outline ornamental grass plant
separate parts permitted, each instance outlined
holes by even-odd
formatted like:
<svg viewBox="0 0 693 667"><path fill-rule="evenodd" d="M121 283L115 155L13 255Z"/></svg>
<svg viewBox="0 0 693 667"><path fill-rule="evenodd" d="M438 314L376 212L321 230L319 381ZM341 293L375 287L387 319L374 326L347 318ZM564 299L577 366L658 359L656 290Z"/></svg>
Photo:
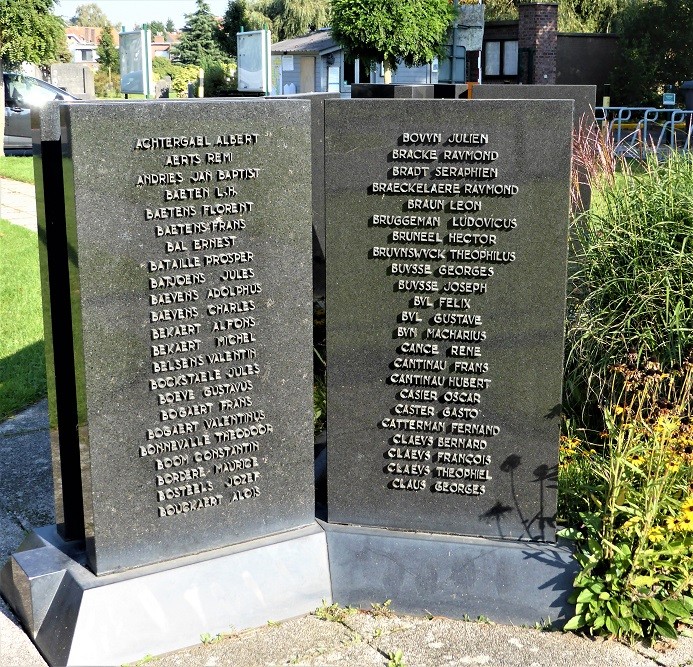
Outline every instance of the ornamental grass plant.
<svg viewBox="0 0 693 667"><path fill-rule="evenodd" d="M592 206L586 211L573 201L572 248L566 330L566 363L564 389L564 433L561 439L559 474L559 521L568 526L562 534L574 540L581 570L574 583L575 614L564 628L632 640L668 638L691 632L693 611L693 417L691 413L693 328L693 160L691 153L650 154L643 162L618 157L607 135L594 127L579 132L574 146L575 172L586 176L592 191Z"/></svg>
<svg viewBox="0 0 693 667"><path fill-rule="evenodd" d="M653 153L642 162L613 157L615 151L604 135L594 128L576 140L575 159L587 176L593 195L591 209L575 218L572 230L573 247L568 298L566 340L565 408L568 415L596 426L600 418L599 404L604 398L609 367L624 359L626 354L635 354L640 359L655 357L665 368L683 361L683 357L693 346L693 153L671 153L661 160Z"/></svg>

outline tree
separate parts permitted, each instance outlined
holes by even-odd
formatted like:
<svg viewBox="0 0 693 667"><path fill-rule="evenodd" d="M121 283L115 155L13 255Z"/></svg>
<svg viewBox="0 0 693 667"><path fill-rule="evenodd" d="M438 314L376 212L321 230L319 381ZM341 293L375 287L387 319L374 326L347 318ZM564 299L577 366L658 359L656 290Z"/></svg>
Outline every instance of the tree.
<svg viewBox="0 0 693 667"><path fill-rule="evenodd" d="M624 4L624 0L563 0L559 4L558 27L561 32L611 32L615 18ZM634 0L636 5L640 0Z"/></svg>
<svg viewBox="0 0 693 667"><path fill-rule="evenodd" d="M218 45L217 34L219 30L217 21L211 13L208 3L204 0L196 0L197 9L193 14L186 14L186 22L181 39L173 54L178 61L184 64L191 64L200 65L207 61L214 60L221 60L223 56Z"/></svg>
<svg viewBox="0 0 693 667"><path fill-rule="evenodd" d="M272 23L272 28L280 41L303 35L313 30L329 25L330 13L330 4L324 0L280 0L276 3L279 10Z"/></svg>
<svg viewBox="0 0 693 667"><path fill-rule="evenodd" d="M496 20L518 20L518 10L519 0L486 0L485 5L485 20L489 21Z"/></svg>
<svg viewBox="0 0 693 667"><path fill-rule="evenodd" d="M662 93L668 85L677 87L686 80L693 80L693 8L689 0L651 0L646 3L629 4L617 17L617 32L619 36L621 58L614 74L612 96L618 103L639 106L650 104L660 106Z"/></svg>
<svg viewBox="0 0 693 667"><path fill-rule="evenodd" d="M560 32L611 32L613 25L614 19L626 0L560 0L558 10L558 28ZM519 15L518 8L521 0L485 0L485 20L517 20Z"/></svg>
<svg viewBox="0 0 693 667"><path fill-rule="evenodd" d="M97 52L97 57L100 69L103 68L108 72L108 83L112 84L112 72L119 73L119 52L115 45L110 25L104 28L98 42Z"/></svg>
<svg viewBox="0 0 693 667"><path fill-rule="evenodd" d="M105 27L111 25L108 18L101 8L95 3L87 3L76 8L76 12L70 21L71 25L87 27Z"/></svg>
<svg viewBox="0 0 693 667"><path fill-rule="evenodd" d="M161 35L166 36L166 27L163 22L157 20L149 21L149 28L153 36L154 35Z"/></svg>
<svg viewBox="0 0 693 667"><path fill-rule="evenodd" d="M251 29L259 29L265 26L270 28L275 39L279 41L306 34L312 30L329 25L330 19L330 7L329 0L257 0L247 7L244 26Z"/></svg>
<svg viewBox="0 0 693 667"><path fill-rule="evenodd" d="M230 0L223 18L218 37L220 48L226 53L233 57L237 57L237 43L236 34L241 31L241 27L248 27L248 12L246 0Z"/></svg>
<svg viewBox="0 0 693 667"><path fill-rule="evenodd" d="M3 68L17 67L23 61L41 65L57 61L67 50L63 21L52 13L55 0L3 0L2 12L0 10L0 136L4 136L5 100L2 72ZM0 145L0 155L4 155L4 150Z"/></svg>
<svg viewBox="0 0 693 667"><path fill-rule="evenodd" d="M188 82L197 80L199 71L199 67L194 65L183 65L179 63L172 62L166 58L159 56L154 56L152 63L152 67L155 80L170 77L172 82L171 87L176 97L187 97L188 91Z"/></svg>
<svg viewBox="0 0 693 667"><path fill-rule="evenodd" d="M443 55L442 49L447 32L454 17L453 5L447 0L332 0L332 35L345 49L349 59L358 58L368 66L373 67L383 61L385 74L385 83L390 83L392 74L400 61L409 66L418 66L432 61L434 57Z"/></svg>
<svg viewBox="0 0 693 667"><path fill-rule="evenodd" d="M165 29L167 33L171 33L176 31L176 29L172 19L169 18L166 23L165 25Z"/></svg>

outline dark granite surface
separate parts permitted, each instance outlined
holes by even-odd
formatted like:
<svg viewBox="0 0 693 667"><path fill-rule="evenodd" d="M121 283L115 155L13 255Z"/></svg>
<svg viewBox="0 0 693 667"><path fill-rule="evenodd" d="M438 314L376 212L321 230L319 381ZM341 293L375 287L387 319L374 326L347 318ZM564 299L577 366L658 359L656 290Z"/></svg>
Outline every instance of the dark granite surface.
<svg viewBox="0 0 693 667"><path fill-rule="evenodd" d="M222 547L309 523L313 520L311 386L311 163L309 103L301 101L229 100L83 104L62 107L66 203L78 403L89 567L100 574Z"/></svg>
<svg viewBox="0 0 693 667"><path fill-rule="evenodd" d="M596 85L539 85L481 84L473 86L472 93L473 99L571 99L575 100L574 121L576 126L583 121L591 124L594 120L594 108L596 104Z"/></svg>
<svg viewBox="0 0 693 667"><path fill-rule="evenodd" d="M434 84L434 97L437 99L462 99L467 98L468 92L467 84L437 83L439 84Z"/></svg>
<svg viewBox="0 0 693 667"><path fill-rule="evenodd" d="M434 89L433 85L427 84L381 84L360 83L351 85L351 98L384 98L407 99L432 99L434 95Z"/></svg>
<svg viewBox="0 0 693 667"><path fill-rule="evenodd" d="M57 527L61 535L67 539L84 540L84 520L79 443L78 441L76 396L72 339L72 321L70 313L69 263L65 216L59 103L50 103L32 117L38 239L41 280L48 395L49 399L49 420L53 467L53 481Z"/></svg>
<svg viewBox="0 0 693 667"><path fill-rule="evenodd" d="M574 614L574 607L567 602L578 567L570 548L559 545L408 532L330 524L325 526L327 537L334 599L344 606L368 608L374 600L391 600L393 610L418 615L476 619L482 616L501 623L532 625L548 618L561 625Z"/></svg>
<svg viewBox="0 0 693 667"><path fill-rule="evenodd" d="M288 99L307 99L311 105L311 135L312 157L312 202L313 236L312 240L313 264L313 294L315 299L323 298L325 294L325 228L324 209L324 102L328 99L339 99L339 93L305 93L292 96Z"/></svg>
<svg viewBox="0 0 693 667"><path fill-rule="evenodd" d="M342 100L326 102L326 175L328 362L328 517L330 522L492 537L553 540L561 386L572 101L436 101ZM461 194L394 194L382 190L411 183L422 188L461 188ZM464 193L464 186L501 186L497 195ZM383 216L414 216L413 225L386 224L403 219ZM477 157L445 151L487 151ZM486 169L461 175L453 169ZM397 257L374 257L397 252Z"/></svg>

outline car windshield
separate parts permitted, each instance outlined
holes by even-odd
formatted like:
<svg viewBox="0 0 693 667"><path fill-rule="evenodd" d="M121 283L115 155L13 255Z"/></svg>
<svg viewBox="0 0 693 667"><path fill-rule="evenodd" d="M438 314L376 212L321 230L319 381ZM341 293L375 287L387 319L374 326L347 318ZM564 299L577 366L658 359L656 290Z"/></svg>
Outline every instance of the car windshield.
<svg viewBox="0 0 693 667"><path fill-rule="evenodd" d="M8 76L6 80L5 97L6 95L6 103L14 106L25 107L29 106L34 107L38 107L42 106L48 102L56 99L56 91L43 84L38 80L31 77L21 76Z"/></svg>

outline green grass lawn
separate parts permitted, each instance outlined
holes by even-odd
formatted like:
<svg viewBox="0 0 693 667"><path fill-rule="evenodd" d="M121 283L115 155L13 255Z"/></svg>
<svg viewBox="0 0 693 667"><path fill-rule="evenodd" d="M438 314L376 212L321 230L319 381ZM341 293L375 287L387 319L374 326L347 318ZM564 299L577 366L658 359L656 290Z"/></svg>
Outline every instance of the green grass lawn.
<svg viewBox="0 0 693 667"><path fill-rule="evenodd" d="M46 381L37 237L35 233L0 219L0 421L40 399L46 395Z"/></svg>
<svg viewBox="0 0 693 667"><path fill-rule="evenodd" d="M34 183L33 157L21 157L8 156L4 157L0 157L0 177L6 178L27 183Z"/></svg>

